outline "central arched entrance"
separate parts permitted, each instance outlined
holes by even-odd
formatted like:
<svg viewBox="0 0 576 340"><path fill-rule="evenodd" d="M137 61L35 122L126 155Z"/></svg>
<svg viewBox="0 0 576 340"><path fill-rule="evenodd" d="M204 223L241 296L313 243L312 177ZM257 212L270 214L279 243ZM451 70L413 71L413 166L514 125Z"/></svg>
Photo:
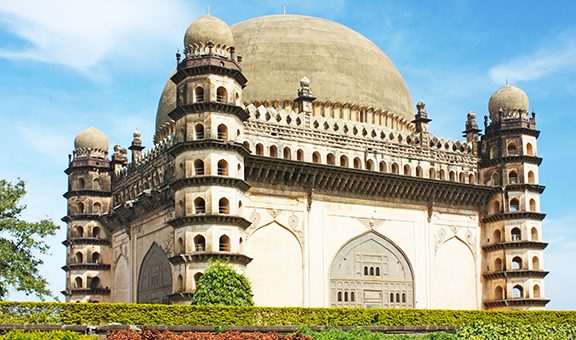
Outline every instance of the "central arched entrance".
<svg viewBox="0 0 576 340"><path fill-rule="evenodd" d="M412 268L408 259L401 249L390 240L377 232L371 231L353 239L340 249L333 261L330 274L330 302L333 307L398 308L414 308L414 277Z"/></svg>
<svg viewBox="0 0 576 340"><path fill-rule="evenodd" d="M153 243L143 260L139 273L137 299L137 303L169 303L167 296L172 294L172 278L171 265L164 250L156 243Z"/></svg>

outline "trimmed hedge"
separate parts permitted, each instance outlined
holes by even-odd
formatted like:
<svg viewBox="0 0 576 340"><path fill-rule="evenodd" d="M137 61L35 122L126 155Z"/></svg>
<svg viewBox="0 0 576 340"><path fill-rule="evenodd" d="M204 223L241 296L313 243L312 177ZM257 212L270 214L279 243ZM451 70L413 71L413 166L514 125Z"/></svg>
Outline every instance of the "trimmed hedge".
<svg viewBox="0 0 576 340"><path fill-rule="evenodd" d="M52 324L75 325L102 325L112 323L135 325L187 325L210 326L276 326L280 325L301 326L460 326L473 324L478 321L488 324L546 324L551 325L571 323L576 325L576 312L572 311L469 311L406 309L365 309L343 308L310 308L234 307L192 306L169 305L86 303L0 302L0 324Z"/></svg>

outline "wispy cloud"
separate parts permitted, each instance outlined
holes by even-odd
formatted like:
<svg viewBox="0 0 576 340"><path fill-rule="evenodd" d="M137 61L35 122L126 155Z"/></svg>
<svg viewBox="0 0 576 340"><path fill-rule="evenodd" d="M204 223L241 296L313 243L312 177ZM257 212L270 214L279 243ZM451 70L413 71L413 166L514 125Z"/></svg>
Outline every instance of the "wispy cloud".
<svg viewBox="0 0 576 340"><path fill-rule="evenodd" d="M49 157L56 161L61 161L70 150L72 142L68 136L59 135L38 126L19 126L18 130L21 140L25 142L26 146L40 155Z"/></svg>
<svg viewBox="0 0 576 340"><path fill-rule="evenodd" d="M564 31L551 41L540 47L536 52L520 56L503 64L492 67L489 72L490 78L497 83L502 83L503 79L507 78L514 82L519 82L539 79L559 72L564 70L576 68L576 29L570 29Z"/></svg>
<svg viewBox="0 0 576 340"><path fill-rule="evenodd" d="M66 65L76 69L85 70L99 63L103 58L116 52L129 53L136 58L141 57L139 53L150 49L150 45L169 42L178 43L187 24L193 16L193 8L182 0L166 0L162 1L144 0L106 0L94 1L60 0L49 1L39 0L5 0L0 3L0 27L27 43L28 47L18 49L0 46L0 57L11 58L21 58Z"/></svg>

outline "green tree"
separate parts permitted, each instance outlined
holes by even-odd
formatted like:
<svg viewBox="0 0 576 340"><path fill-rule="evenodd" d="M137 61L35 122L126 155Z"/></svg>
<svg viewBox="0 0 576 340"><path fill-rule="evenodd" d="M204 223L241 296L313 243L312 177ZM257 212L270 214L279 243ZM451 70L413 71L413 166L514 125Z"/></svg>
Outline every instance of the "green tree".
<svg viewBox="0 0 576 340"><path fill-rule="evenodd" d="M252 288L250 282L245 276L236 272L229 264L216 261L209 266L199 280L197 289L193 296L192 301L192 305L248 306L254 306Z"/></svg>
<svg viewBox="0 0 576 340"><path fill-rule="evenodd" d="M39 266L44 263L36 255L48 253L49 246L46 242L46 237L54 234L59 227L49 220L45 219L34 223L23 220L21 215L26 206L20 202L26 193L24 181L19 180L14 184L6 180L0 180L0 301L6 298L10 287L27 295L33 294L42 300L52 293L47 289L48 282L40 275Z"/></svg>

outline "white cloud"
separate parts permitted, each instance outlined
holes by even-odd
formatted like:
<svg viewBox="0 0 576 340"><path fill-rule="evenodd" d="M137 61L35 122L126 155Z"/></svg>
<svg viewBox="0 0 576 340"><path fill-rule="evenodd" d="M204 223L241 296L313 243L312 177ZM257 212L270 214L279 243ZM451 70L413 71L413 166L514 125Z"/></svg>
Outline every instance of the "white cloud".
<svg viewBox="0 0 576 340"><path fill-rule="evenodd" d="M490 78L495 82L500 84L507 78L514 82L528 81L542 78L559 72L568 69L572 69L576 68L576 39L575 30L568 30L563 32L550 42L539 48L535 53L523 55L516 58L503 64L492 67L489 72Z"/></svg>
<svg viewBox="0 0 576 340"><path fill-rule="evenodd" d="M168 42L174 44L174 48L179 46L187 23L194 18L192 5L187 4L182 0L165 0L161 1L147 0L101 0L97 1L79 0L3 0L0 4L0 26L27 42L31 46L20 49L0 49L0 56L8 58L22 58L66 65L81 70L85 70L97 64L105 57L115 52L129 53L137 60L145 52L154 50L154 45Z"/></svg>

